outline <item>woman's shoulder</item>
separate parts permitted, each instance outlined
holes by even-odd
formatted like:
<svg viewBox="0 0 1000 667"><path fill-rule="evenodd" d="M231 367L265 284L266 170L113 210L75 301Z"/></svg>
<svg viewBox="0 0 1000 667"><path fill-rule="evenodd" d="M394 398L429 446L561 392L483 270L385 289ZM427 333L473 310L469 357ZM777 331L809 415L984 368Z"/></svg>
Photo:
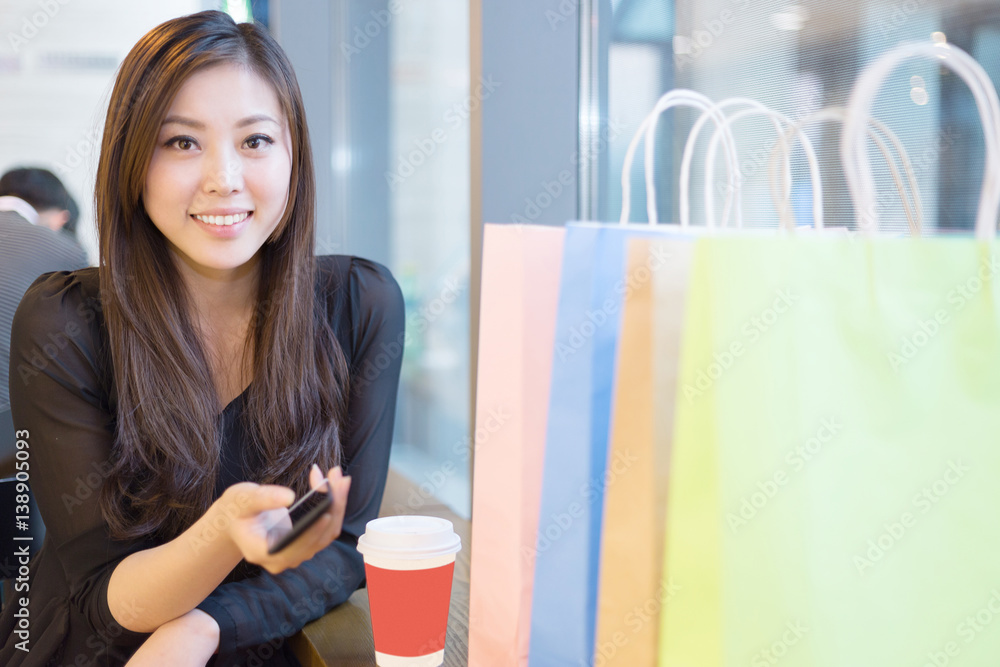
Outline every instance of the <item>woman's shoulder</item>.
<svg viewBox="0 0 1000 667"><path fill-rule="evenodd" d="M379 262L352 255L325 255L316 257L317 274L325 279L331 278L341 281L353 280L372 281L394 286L398 289L398 285L390 270Z"/></svg>
<svg viewBox="0 0 1000 667"><path fill-rule="evenodd" d="M100 367L104 347L101 330L103 320L97 267L91 267L74 271L59 271L42 274L35 280L22 297L12 322L10 351L11 375L18 373L27 382L30 377L43 373L55 374L62 378L104 377Z"/></svg>
<svg viewBox="0 0 1000 667"><path fill-rule="evenodd" d="M389 269L381 263L359 257L344 255L328 255L316 257L317 277L317 287L329 295L339 294L351 300L355 306L362 305L373 306L402 304L402 295L400 287Z"/></svg>
<svg viewBox="0 0 1000 667"><path fill-rule="evenodd" d="M317 290L325 296L334 329L344 337L356 338L380 330L381 334L394 338L403 333L405 317L404 299L399 285L389 269L378 262L354 256L340 255L329 255L316 257L317 277Z"/></svg>
<svg viewBox="0 0 1000 667"><path fill-rule="evenodd" d="M70 325L84 326L96 321L102 315L98 271L95 266L73 271L56 271L42 274L32 283L22 298L15 315L15 328L18 323L44 327L50 330L54 324L61 328Z"/></svg>

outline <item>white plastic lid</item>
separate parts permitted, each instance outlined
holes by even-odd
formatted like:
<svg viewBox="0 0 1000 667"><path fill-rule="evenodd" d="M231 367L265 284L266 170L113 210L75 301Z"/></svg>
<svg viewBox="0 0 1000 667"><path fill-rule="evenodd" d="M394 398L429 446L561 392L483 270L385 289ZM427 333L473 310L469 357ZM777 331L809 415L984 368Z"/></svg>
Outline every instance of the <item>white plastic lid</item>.
<svg viewBox="0 0 1000 667"><path fill-rule="evenodd" d="M404 560L413 560L429 558L455 553L461 550L461 539L453 530L453 524L446 519L435 517L411 515L402 515L375 519L366 523L366 532L359 538L357 548L360 553Z"/></svg>

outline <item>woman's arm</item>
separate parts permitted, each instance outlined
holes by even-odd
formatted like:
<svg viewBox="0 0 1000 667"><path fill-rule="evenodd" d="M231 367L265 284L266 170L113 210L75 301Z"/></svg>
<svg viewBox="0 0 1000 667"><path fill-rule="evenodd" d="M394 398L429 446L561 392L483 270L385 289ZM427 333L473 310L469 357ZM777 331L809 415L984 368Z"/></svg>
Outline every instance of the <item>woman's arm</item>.
<svg viewBox="0 0 1000 667"><path fill-rule="evenodd" d="M236 488L244 485L233 486L194 524L175 539L155 547L133 553L119 563L110 576L107 593L109 609L114 617L124 628L136 632L151 632L161 625L190 611L219 585L244 556L229 532L240 512L261 511L288 506L295 494L283 487Z"/></svg>
<svg viewBox="0 0 1000 667"><path fill-rule="evenodd" d="M219 627L212 617L199 610L194 610L181 617L160 626L143 644L126 663L126 667L160 667L165 664L174 667L204 667L218 647Z"/></svg>
<svg viewBox="0 0 1000 667"><path fill-rule="evenodd" d="M46 549L38 556L57 559L65 576L64 590L70 605L86 619L98 637L113 637L117 646L133 646L143 641L147 634L131 632L118 623L107 606L107 583L114 566L131 553L157 545L150 539L114 540L102 516L98 501L100 490L112 467L110 459L115 426L111 411L105 357L101 350L102 313L96 269L73 273L56 273L40 276L23 296L12 323L10 353L10 398L14 425L28 444L30 483L46 528ZM102 650L95 645L91 660Z"/></svg>
<svg viewBox="0 0 1000 667"><path fill-rule="evenodd" d="M227 535L229 520L216 503L189 529L170 542L129 555L115 567L108 582L107 593L108 604L112 615L121 626L134 632L151 632L163 624L188 612L217 587L242 558L240 551Z"/></svg>
<svg viewBox="0 0 1000 667"><path fill-rule="evenodd" d="M286 548L273 555L267 553L268 530L280 517L288 515L284 509L294 501L294 492L286 487L245 482L230 486L199 520L175 539L156 547L131 554L119 563L112 573L108 586L108 603L113 615L124 628L137 632L151 632L165 623L190 612L214 590L243 558L275 573L294 567L309 559L339 535L350 483L337 467L328 473L334 498L333 506L325 516ZM311 475L310 484L315 487L323 478L317 468Z"/></svg>

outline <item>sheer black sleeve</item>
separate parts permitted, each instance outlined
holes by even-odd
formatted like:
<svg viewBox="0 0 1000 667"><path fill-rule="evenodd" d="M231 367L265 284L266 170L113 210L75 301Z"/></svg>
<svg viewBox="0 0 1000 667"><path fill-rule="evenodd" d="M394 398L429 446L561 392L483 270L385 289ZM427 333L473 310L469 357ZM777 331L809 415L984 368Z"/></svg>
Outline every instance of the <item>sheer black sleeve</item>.
<svg viewBox="0 0 1000 667"><path fill-rule="evenodd" d="M96 270L51 273L40 276L25 294L17 310L12 324L9 384L14 425L29 445L30 483L50 540L66 576L70 603L83 613L96 636L115 638L116 645L139 645L149 634L129 631L119 625L111 614L107 599L107 584L114 569L125 556L150 546L141 541L118 541L111 538L98 506L98 491L109 469L108 461L114 436L113 419L102 362L99 329L103 321L96 289Z"/></svg>
<svg viewBox="0 0 1000 667"><path fill-rule="evenodd" d="M259 645L291 635L349 597L365 580L363 560L355 547L368 521L377 517L386 479L404 342L404 302L399 286L385 267L369 261L345 257L318 257L320 272L332 272L327 294L332 325L350 365L351 389L343 447L346 473L353 478L342 532L336 541L301 565L274 575L265 571L244 580L222 584L198 607L218 620L221 631L217 666L247 659L243 653Z"/></svg>

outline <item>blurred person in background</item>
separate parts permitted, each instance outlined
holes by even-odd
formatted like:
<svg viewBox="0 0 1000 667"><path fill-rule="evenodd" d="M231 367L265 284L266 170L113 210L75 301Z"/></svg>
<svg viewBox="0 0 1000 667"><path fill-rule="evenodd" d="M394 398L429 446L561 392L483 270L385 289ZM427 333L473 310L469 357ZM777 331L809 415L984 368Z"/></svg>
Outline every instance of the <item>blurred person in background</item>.
<svg viewBox="0 0 1000 667"><path fill-rule="evenodd" d="M47 169L26 167L21 167L6 172L0 179L0 212L19 212L28 222L57 232L61 232L77 246L76 227L79 216L79 209L74 199L57 176Z"/></svg>
<svg viewBox="0 0 1000 667"><path fill-rule="evenodd" d="M40 274L55 271L72 271L88 266L86 254L75 238L74 230L79 211L75 202L61 181L50 171L37 168L19 168L8 171L0 179L0 378L4 378L0 385L0 479L15 475L16 440L10 404L8 379L11 326L16 309L26 291ZM32 557L40 548L46 531L32 494L29 499L29 529L21 535L33 538L27 544ZM12 563L5 560L0 566L0 578L5 579L12 575Z"/></svg>
<svg viewBox="0 0 1000 667"><path fill-rule="evenodd" d="M17 306L27 289L40 274L55 271L71 271L88 266L86 254L73 235L79 211L78 206L61 181L49 170L38 168L18 168L6 172L0 179L0 377L5 379L0 385L0 478L12 475L14 471L14 438L9 399L8 374L11 323Z"/></svg>

